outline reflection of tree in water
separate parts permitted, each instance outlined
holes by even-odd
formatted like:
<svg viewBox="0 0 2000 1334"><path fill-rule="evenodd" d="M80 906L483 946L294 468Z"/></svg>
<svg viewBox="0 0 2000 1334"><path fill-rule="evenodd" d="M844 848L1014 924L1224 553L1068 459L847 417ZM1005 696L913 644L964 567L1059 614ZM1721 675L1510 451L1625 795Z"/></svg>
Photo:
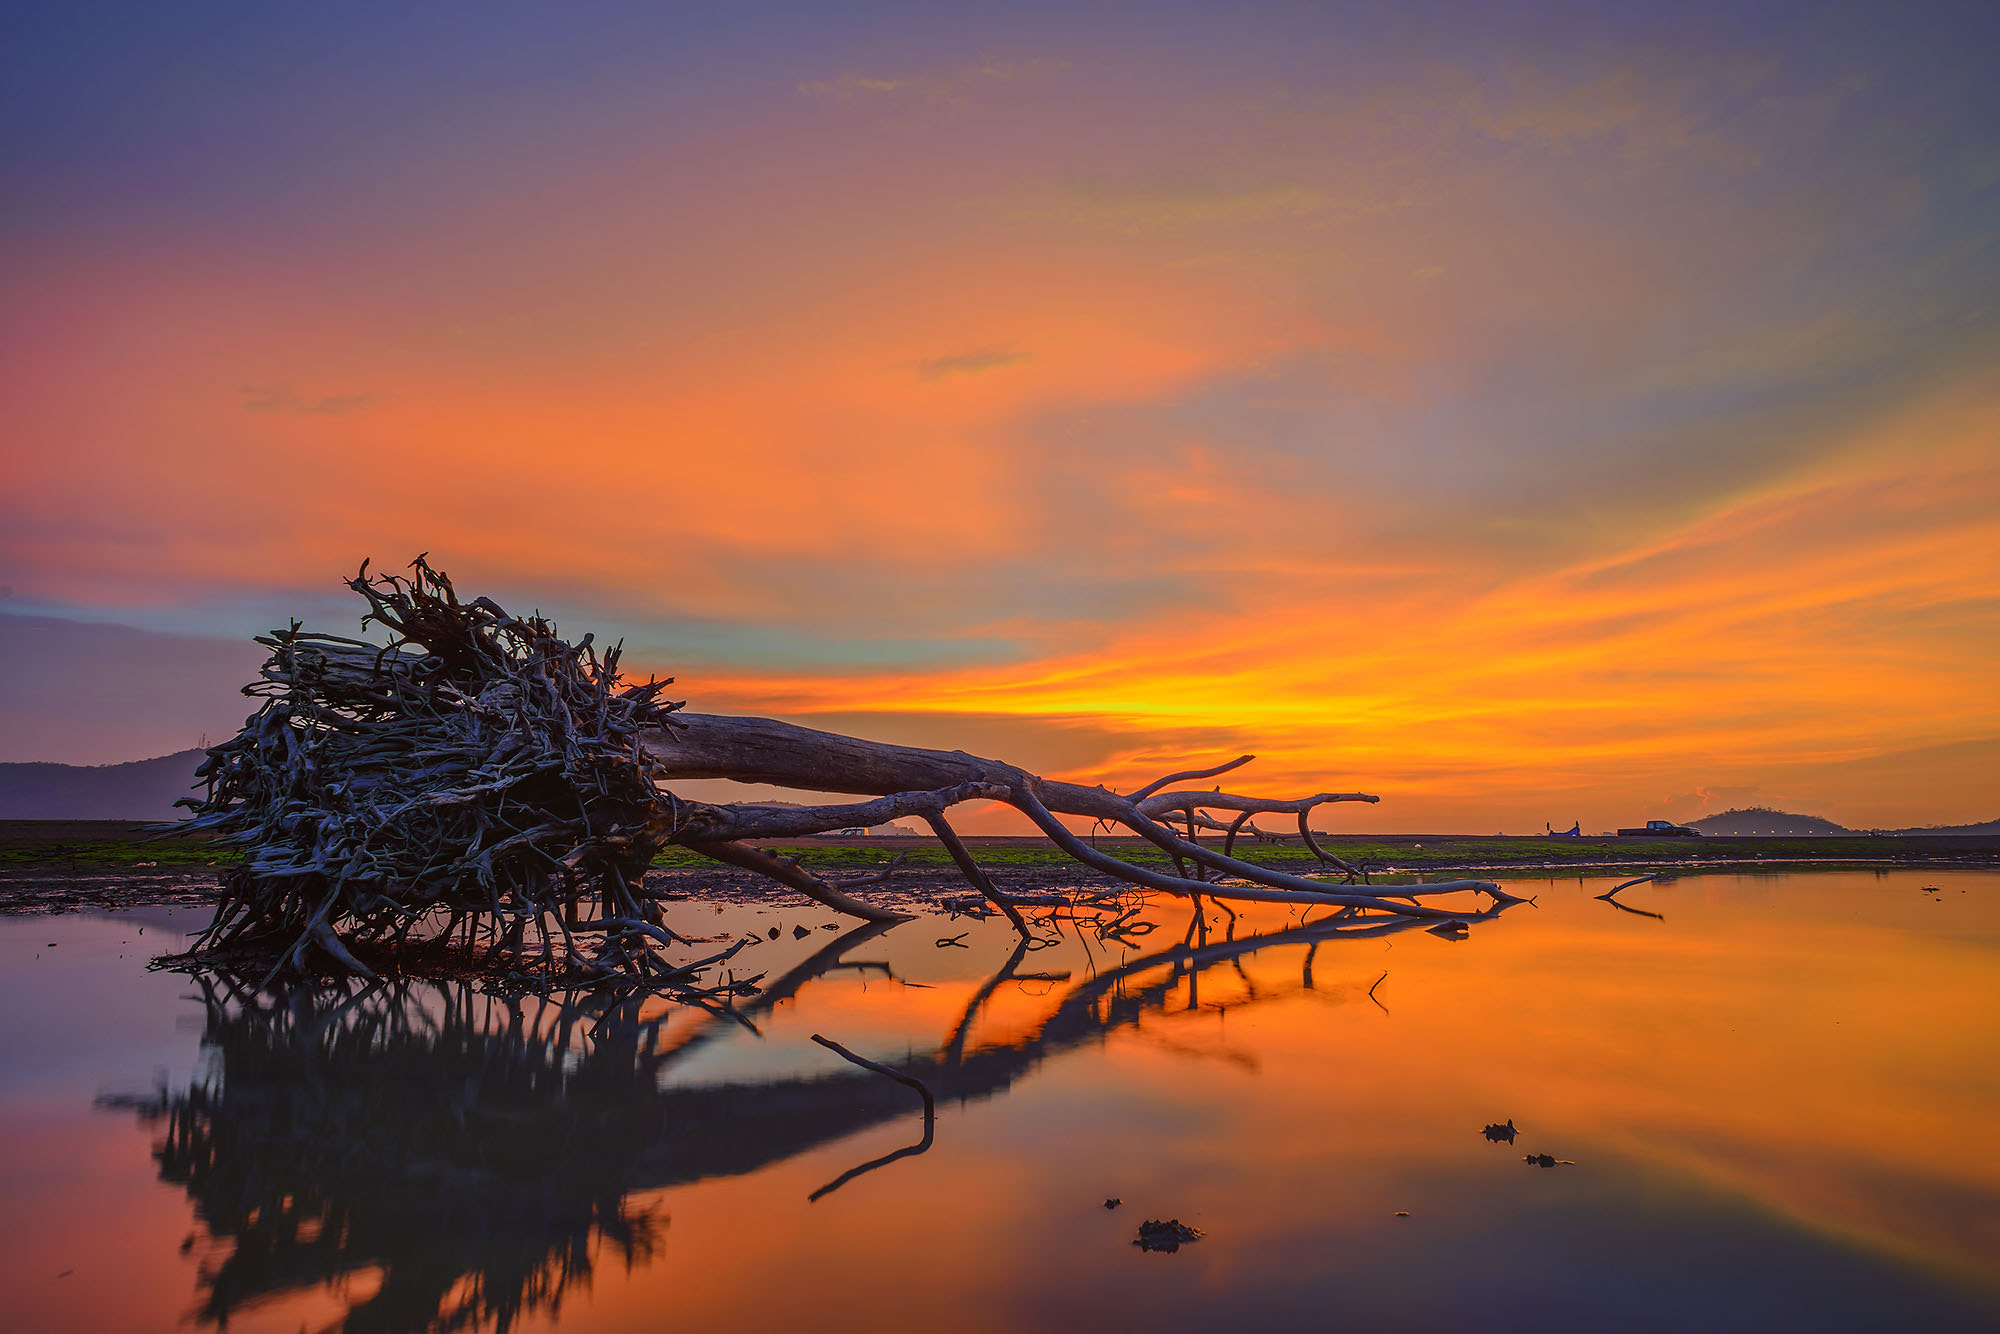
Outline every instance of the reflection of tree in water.
<svg viewBox="0 0 2000 1334"><path fill-rule="evenodd" d="M578 1042L576 1029L588 1016L564 1007L517 1008L455 986L380 988L355 996L299 992L270 1007L224 1005L211 978L205 1041L215 1074L141 1109L162 1131L154 1149L163 1179L186 1187L202 1226L226 1248L200 1270L198 1321L225 1325L233 1312L270 1296L379 1271L380 1288L354 1302L344 1318L347 1330L507 1328L521 1311L556 1310L566 1287L588 1276L600 1242L615 1246L628 1265L653 1255L664 1220L626 1206L627 1166L652 1132L642 1050L651 1033L614 1023L592 1041Z"/></svg>
<svg viewBox="0 0 2000 1334"><path fill-rule="evenodd" d="M631 1001L606 1008L485 996L462 984L377 985L357 992L300 990L261 1004L228 979L207 976L209 1076L134 1105L161 1133L154 1149L162 1179L184 1187L218 1252L200 1269L198 1322L219 1325L255 1303L320 1286L359 1293L336 1326L350 1331L506 1329L523 1313L556 1312L569 1285L587 1280L607 1244L627 1266L650 1261L661 1244L665 1218L627 1204L631 1193L754 1170L915 1110L909 1090L860 1070L719 1086L671 1087L666 1077L677 1062L738 1023L706 1016L674 1042ZM1239 968L1244 956L1282 944L1307 947L1294 991L1313 988L1312 954L1324 942L1411 928L1420 920L1351 917L1252 937L1162 950L1070 986L1031 1033L984 1046L970 1041L980 1011L1009 979L1068 980L1069 974L1021 974L1027 942L972 995L961 1019L933 1052L894 1063L946 1101L996 1095L1052 1054L1163 1010L1218 1007L1199 992L1204 970L1230 964L1242 975L1229 1006L1269 999ZM848 952L891 927L873 923L845 933L738 1010L746 1026L815 978L839 969L888 969L846 961Z"/></svg>

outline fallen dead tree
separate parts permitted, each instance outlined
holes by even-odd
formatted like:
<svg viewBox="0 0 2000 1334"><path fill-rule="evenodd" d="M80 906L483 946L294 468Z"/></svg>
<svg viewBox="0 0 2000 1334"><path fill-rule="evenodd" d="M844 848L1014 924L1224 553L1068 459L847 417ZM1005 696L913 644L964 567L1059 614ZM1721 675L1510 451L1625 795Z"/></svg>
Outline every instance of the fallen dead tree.
<svg viewBox="0 0 2000 1334"><path fill-rule="evenodd" d="M1236 770L1253 757L1168 775L1129 794L1043 778L1000 760L865 741L760 718L690 714L662 695L670 680L627 681L619 672L619 647L598 652L591 635L570 644L541 616L515 617L485 597L462 602L448 578L418 558L408 577L359 574L348 582L389 637L385 644L290 627L260 638L272 656L246 692L264 701L237 736L210 751L198 774L208 790L179 829L242 846L245 856L226 876L222 906L196 952L273 952L272 974L321 966L371 977L370 951L389 956L409 940L443 941L489 963L571 985L605 982L713 999L744 984L710 985L703 973L727 955L673 963L667 951L689 943L668 929L642 874L660 850L675 845L765 876L841 912L878 922L904 916L853 894L881 876L834 883L756 843L914 817L928 824L967 881L1025 932L1020 908L997 890L951 825L948 812L971 800L1012 805L1076 862L1142 890L1445 919L1467 915L1422 900L1477 892L1501 905L1518 900L1485 881L1371 887L1313 837L1309 817L1326 803L1378 800L1361 792L1273 798L1183 786ZM1295 816L1300 836L1332 879L1295 875L1236 858L1235 842L1257 814ZM713 777L868 798L818 806L702 803L675 795L674 782ZM1174 870L1141 865L1103 853L1062 823L1065 816L1140 835L1165 853Z"/></svg>

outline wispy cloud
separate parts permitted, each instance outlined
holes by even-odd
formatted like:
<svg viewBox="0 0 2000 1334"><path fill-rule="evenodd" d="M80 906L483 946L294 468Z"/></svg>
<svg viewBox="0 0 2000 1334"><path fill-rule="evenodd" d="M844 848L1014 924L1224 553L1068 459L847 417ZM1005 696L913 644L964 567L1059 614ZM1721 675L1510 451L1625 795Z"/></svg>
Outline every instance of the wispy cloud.
<svg viewBox="0 0 2000 1334"><path fill-rule="evenodd" d="M1760 800L1784 802L1784 798L1767 798L1760 787L1754 785L1699 785L1691 792L1673 794L1646 808L1645 815L1654 818L1666 818L1684 823L1712 814L1754 803Z"/></svg>
<svg viewBox="0 0 2000 1334"><path fill-rule="evenodd" d="M1028 354L1004 347L988 347L962 353L920 360L909 365L919 379L927 382L958 375L976 375L1026 363L1031 360Z"/></svg>
<svg viewBox="0 0 2000 1334"><path fill-rule="evenodd" d="M375 393L364 393L315 397L300 394L287 385L246 386L241 389L245 410L250 412L324 416L342 415L380 400L385 396Z"/></svg>
<svg viewBox="0 0 2000 1334"><path fill-rule="evenodd" d="M1466 127L1491 139L1565 153L1591 147L1607 147L1626 157L1695 152L1729 167L1755 166L1759 154L1724 129L1716 110L1768 90L1772 69L1758 61L1736 58L1705 67L1650 68L1641 64L1626 64L1582 78L1564 78L1518 62L1499 79L1465 80L1457 105Z"/></svg>
<svg viewBox="0 0 2000 1334"><path fill-rule="evenodd" d="M963 104L975 89L1040 78L1068 67L1063 61L1044 59L997 60L945 74L873 75L850 71L830 79L801 82L796 86L799 95L849 102L899 97L952 105Z"/></svg>
<svg viewBox="0 0 2000 1334"><path fill-rule="evenodd" d="M904 79L874 77L848 72L834 79L804 82L797 85L797 91L802 95L831 98L843 101L887 95L909 87L909 81Z"/></svg>
<svg viewBox="0 0 2000 1334"><path fill-rule="evenodd" d="M1075 176L1061 184L1057 197L1046 205L1025 210L1025 216L1052 218L1127 231L1212 224L1240 224L1321 213L1341 202L1328 190L1291 180L1239 184L1192 172L1173 172L1126 180L1101 173Z"/></svg>

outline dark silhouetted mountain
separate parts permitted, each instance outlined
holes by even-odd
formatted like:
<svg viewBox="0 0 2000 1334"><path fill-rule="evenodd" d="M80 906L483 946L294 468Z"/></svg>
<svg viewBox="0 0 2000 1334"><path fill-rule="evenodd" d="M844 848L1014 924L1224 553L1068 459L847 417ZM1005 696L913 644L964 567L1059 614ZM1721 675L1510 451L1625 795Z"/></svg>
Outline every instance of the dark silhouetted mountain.
<svg viewBox="0 0 2000 1334"><path fill-rule="evenodd" d="M1741 836L1772 835L1791 836L1848 835L1855 832L1822 817L1787 813L1761 806L1729 810L1688 822L1707 836Z"/></svg>
<svg viewBox="0 0 2000 1334"><path fill-rule="evenodd" d="M202 750L192 749L157 758L103 766L80 766L51 763L0 763L0 819L67 819L172 820L186 813L173 808L175 800L192 795L195 768L205 755Z"/></svg>
<svg viewBox="0 0 2000 1334"><path fill-rule="evenodd" d="M1774 835L1779 836L1839 836L1872 832L1886 835L1981 836L2000 836L2000 820L1969 824L1928 826L1866 831L1850 829L1820 817L1788 813L1765 807L1751 807L1730 810L1689 822L1690 826L1711 837Z"/></svg>
<svg viewBox="0 0 2000 1334"><path fill-rule="evenodd" d="M2000 836L2000 819L1970 824L1914 827L1883 832L1905 835L1974 836Z"/></svg>

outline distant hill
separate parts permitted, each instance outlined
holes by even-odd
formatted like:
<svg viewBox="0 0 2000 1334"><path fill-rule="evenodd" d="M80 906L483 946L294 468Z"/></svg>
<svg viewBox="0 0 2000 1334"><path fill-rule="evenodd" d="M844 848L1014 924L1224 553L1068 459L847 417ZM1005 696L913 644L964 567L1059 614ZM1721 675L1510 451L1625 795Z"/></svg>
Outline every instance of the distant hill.
<svg viewBox="0 0 2000 1334"><path fill-rule="evenodd" d="M2000 836L2000 819L1980 823L1959 825L1915 827L1884 832L1903 835L1980 836Z"/></svg>
<svg viewBox="0 0 2000 1334"><path fill-rule="evenodd" d="M1855 832L1822 817L1793 814L1762 807L1730 809L1688 823L1708 836L1737 837L1763 835L1794 836L1847 835Z"/></svg>
<svg viewBox="0 0 2000 1334"><path fill-rule="evenodd" d="M1868 831L1852 830L1820 817L1794 814L1763 807L1752 807L1731 810L1688 822L1707 836L1736 837L1766 835L1789 836L1836 836L1874 832L1889 835L2000 836L2000 820L1971 824L1930 826Z"/></svg>
<svg viewBox="0 0 2000 1334"><path fill-rule="evenodd" d="M197 748L157 758L104 766L78 766L55 763L0 763L0 819L83 820L105 819L169 821L187 814L174 808L174 801L191 795L195 768L205 754Z"/></svg>

